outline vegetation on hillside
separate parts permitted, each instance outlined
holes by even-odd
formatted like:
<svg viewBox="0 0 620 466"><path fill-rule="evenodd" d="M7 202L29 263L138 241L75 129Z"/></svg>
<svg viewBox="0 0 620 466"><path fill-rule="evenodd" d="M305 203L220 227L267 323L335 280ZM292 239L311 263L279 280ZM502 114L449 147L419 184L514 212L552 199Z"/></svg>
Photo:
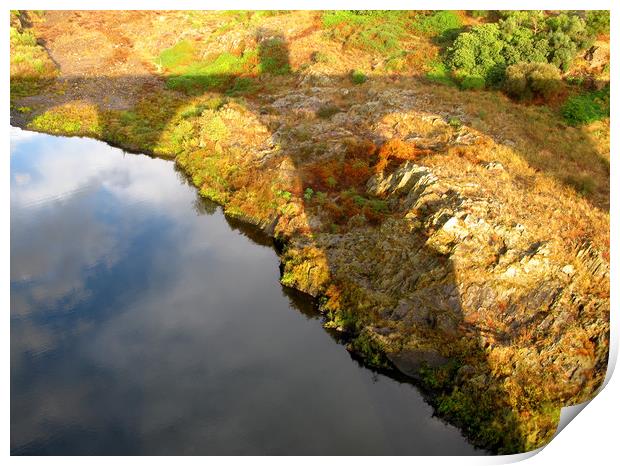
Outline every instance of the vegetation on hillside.
<svg viewBox="0 0 620 466"><path fill-rule="evenodd" d="M595 66L583 57L597 34L602 44L609 31L606 12L583 13L410 11L238 12L171 12L131 16L132 22L99 12L95 22L87 11L76 21L63 21L57 29L23 28L13 12L11 36L11 114L23 127L51 133L97 137L127 149L173 158L204 196L223 204L226 213L257 224L284 243L282 283L317 296L328 326L343 331L351 338L350 349L377 368L391 367L384 355L422 337L434 338L443 321L429 317L395 324L384 316L398 311L409 279L420 285L442 279L445 289L471 278L471 270L452 271L449 255L460 241L449 237L438 251L429 247L449 215L443 207L452 199L485 199L483 220L500 221L520 238L533 238L555 246L555 260L569 265L584 242L608 255L609 157L609 91L606 55ZM554 432L560 405L576 393L560 393L549 381L564 375L530 365L540 354L527 353L532 341L548 346L548 332L537 333L534 320L546 318L539 313L520 323L508 299L485 311L462 317L454 336L433 342L452 359L443 367L423 368L420 384L431 392L439 413L463 427L476 442L509 453L539 446ZM101 28L102 50L116 49L118 37L107 29L120 23L130 60L109 62L107 57L79 61L85 76L51 84L58 71L36 39L42 33L56 58L75 65L75 55L62 56L63 47L85 28L78 21ZM431 193L426 202L412 207L408 195L391 195L370 189L369 185L387 183L407 167L422 166L430 171L400 180L410 189L412 179L433 180L433 171L452 183L444 193ZM571 315L568 340L552 345L592 360L595 344ZM511 245L493 234L488 240L498 248L490 257L466 253L483 276L504 260ZM137 67L139 77L108 75L128 64ZM604 299L604 285L587 284L592 299ZM377 337L396 324L400 341ZM417 335L416 324L432 325L427 334ZM549 258L541 252L541 262L531 270L539 270ZM357 269L349 269L360 257L368 259ZM428 227L422 223L434 213L438 216ZM523 258L526 264L535 254L528 249ZM473 212L466 212L454 222L466 221ZM412 278L417 266L429 268ZM514 289L525 287L516 277ZM395 257L391 270L386 258ZM492 212L493 203L504 207Z"/></svg>
<svg viewBox="0 0 620 466"><path fill-rule="evenodd" d="M562 13L557 15L546 15L541 11L515 11L503 14L501 19L495 23L488 23L475 26L469 31L459 35L448 51L448 62L454 71L465 76L476 76L485 80L488 85L495 85L502 81L506 67L522 62L532 62L551 63L566 72L578 52L592 45L594 36L587 27L586 20L575 14Z"/></svg>
<svg viewBox="0 0 620 466"><path fill-rule="evenodd" d="M10 45L11 51L10 55L11 85L10 90L12 99L34 94L40 91L54 79L57 74L56 68L43 48L37 43L37 39L31 31L23 27L21 13L15 9L10 11ZM29 21L39 21L42 16L42 12L34 12L30 17Z"/></svg>
<svg viewBox="0 0 620 466"><path fill-rule="evenodd" d="M420 60L410 60L417 50L428 51L417 42L415 48L410 45L418 37L428 37L439 48L428 54L422 65L426 70L426 76L431 81L452 86L456 84L464 90L479 90L487 88L504 89L511 97L521 100L553 101L567 93L575 94L575 89L567 90L563 77L570 68L576 56L591 47L596 37L609 33L609 11L567 12L549 14L539 11L472 11L468 15L476 20L466 26L463 16L451 11L421 12L397 11L337 11L323 13L323 25L331 40L342 42L343 46L383 55L386 70L406 71L411 63L420 64ZM561 111L570 125L607 116L604 105L601 111L590 111L587 118L571 117L567 111ZM589 91L585 87L583 98L573 97L571 107L588 100Z"/></svg>
<svg viewBox="0 0 620 466"><path fill-rule="evenodd" d="M596 91L592 91L573 96L568 99L561 109L562 114L567 122L574 125L581 125L591 123L605 118L609 118L610 114L610 88L608 84L604 89Z"/></svg>

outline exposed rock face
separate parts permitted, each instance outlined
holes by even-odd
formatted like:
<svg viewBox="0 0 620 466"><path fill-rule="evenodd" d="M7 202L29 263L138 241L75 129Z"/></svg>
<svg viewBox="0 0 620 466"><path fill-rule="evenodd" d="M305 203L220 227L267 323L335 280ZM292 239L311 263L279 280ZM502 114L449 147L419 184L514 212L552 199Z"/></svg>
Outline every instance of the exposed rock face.
<svg viewBox="0 0 620 466"><path fill-rule="evenodd" d="M307 251L325 251L327 272L307 272L308 282L293 284L315 295L323 294L329 279L353 287L357 307L375 310L374 324L364 327L365 340L370 339L400 371L416 379L428 382L428 375L445 367L450 380L448 393L465 393L474 398L481 389L493 392L495 409L515 409L513 398L517 389L520 409L534 412L541 407L570 405L582 402L584 392L594 389L604 377L607 355L609 309L607 295L592 296L591 289L607 289L609 277L608 264L588 244L575 251L570 264L560 261L556 241L534 238L523 225L494 221L502 205L489 198L471 198L462 193L462 187L439 178L427 167L406 161L390 174L377 174L368 181L367 188L370 193L398 203L403 212L403 219L386 221L376 230L355 230L343 235L318 235L312 245L293 242L284 257L285 269L317 263ZM538 419L541 437L551 434L556 423ZM288 263L294 249L296 259Z"/></svg>
<svg viewBox="0 0 620 466"><path fill-rule="evenodd" d="M418 166L408 161L400 167L394 172L384 177L382 174L370 178L367 184L367 191L376 196L396 196L402 194L408 194L412 191L414 191L412 195L415 197L415 191L422 190L436 181L436 177L429 171L426 168Z"/></svg>
<svg viewBox="0 0 620 466"><path fill-rule="evenodd" d="M353 339L349 348L377 367L394 366L429 390L439 413L461 425L477 443L507 453L542 446L555 431L559 407L590 399L605 377L609 327L608 195L603 192L586 199L567 187L563 177L587 155L582 134L533 108L514 104L492 93L459 93L412 78L376 75L360 86L351 84L345 63L317 63L302 52L322 50L322 32L300 39L300 47L290 49L299 66L289 75L261 78L255 83L266 87L259 94L237 101L218 95L189 96L164 88L164 77L150 74L141 55L130 55L122 67L110 61L87 40L76 41L76 36L88 28L66 19L63 12L54 12L42 30L47 48L60 65L60 86L22 99L12 107L12 122L42 131L32 121L45 114L51 122L80 117L75 128L83 128L85 101L101 133L64 129L59 133L95 136L133 150L173 156L202 194L222 204L227 214L253 224L281 241L282 283L318 298L330 327L346 331ZM155 56L178 41L179 34L170 34L155 48L135 19L119 23L115 11L112 20ZM261 39L231 30L206 44L208 52L243 49L243 43ZM406 157L393 156L385 167L377 168L377 153L394 140L408 153ZM551 146L557 133L575 152L570 157ZM599 153L587 172L606 179ZM164 21L176 21L185 36L186 23L166 12ZM98 33L111 55L116 45ZM592 63L599 61L600 49L592 51ZM21 107L33 107L32 114L17 111ZM340 210L348 202L354 210Z"/></svg>

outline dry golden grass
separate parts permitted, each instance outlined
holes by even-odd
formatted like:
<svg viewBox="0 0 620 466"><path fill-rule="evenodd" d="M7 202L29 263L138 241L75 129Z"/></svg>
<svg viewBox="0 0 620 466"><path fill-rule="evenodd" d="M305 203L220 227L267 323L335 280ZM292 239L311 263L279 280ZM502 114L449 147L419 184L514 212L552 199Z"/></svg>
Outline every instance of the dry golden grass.
<svg viewBox="0 0 620 466"><path fill-rule="evenodd" d="M203 195L224 205L227 213L268 229L270 233L289 242L283 254L283 283L324 298L334 326L361 330L364 326L389 327L398 336L381 342L383 349L397 350L423 342L459 356L480 375L438 398L439 412L461 416L494 438L504 434L511 448L538 445L554 431L558 402L591 394L600 378L589 362L601 358L606 344L594 345L591 339L605 331L604 305L609 296L609 282L580 273L572 286L590 300L583 313L584 322L561 328L565 335L539 330L536 320L514 328L509 300L500 298L492 309L475 309L463 316L454 336L387 318L379 311L393 309L407 293L408 279L422 266L421 283L443 280L442 285L488 286L498 275L493 269L502 254L497 235L488 238L495 246L454 257L432 246L442 226L415 226L423 211L406 212L402 199L375 199L365 190L368 179L378 171L388 175L404 160L416 160L449 186L461 199L478 201L475 214L494 225L521 226L523 244L549 243L549 262L585 267L585 260L575 260L576 251L588 242L609 262L609 120L574 129L563 122L555 107L517 104L498 92L460 91L419 78L424 70L423 56L434 57L438 47L425 37L406 45L416 49L405 57L402 71L386 68L371 54L358 49L345 49L323 35L317 12L295 12L288 15L263 16L233 12L54 12L46 25L36 25L64 70L104 79L74 80L62 96L49 92L31 100L16 100L14 105L33 106L32 116L22 118L40 131L92 135L129 148L174 157ZM238 55L257 48L257 28L284 34L292 73L276 77L252 76L261 86L239 98L209 92L192 96L166 89L155 59L161 52L186 38L201 58L228 51ZM551 359L583 360L583 388L567 382L561 368ZM476 424L478 407L503 413L485 424ZM276 108L273 102L287 95L298 95L302 104ZM350 70L362 70L371 78L360 86L350 83ZM514 289L532 287L531 276L513 281ZM362 345L371 359L376 356L367 333ZM119 72L148 76L147 80L119 79ZM103 82L120 94L111 96L95 89ZM532 341L549 352L532 356ZM311 109L314 99L325 99L317 111ZM122 105L110 105L108 98L119 97ZM463 16L466 24L480 21ZM74 51L87 60L75 61ZM332 109L321 116L320 108Z"/></svg>

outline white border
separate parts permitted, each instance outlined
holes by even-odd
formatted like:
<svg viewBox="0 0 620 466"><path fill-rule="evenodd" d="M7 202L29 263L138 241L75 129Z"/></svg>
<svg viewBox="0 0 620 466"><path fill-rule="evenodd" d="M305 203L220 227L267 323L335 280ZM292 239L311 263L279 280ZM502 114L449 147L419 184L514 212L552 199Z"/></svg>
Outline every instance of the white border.
<svg viewBox="0 0 620 466"><path fill-rule="evenodd" d="M229 0L225 3L190 0L164 1L136 1L132 0L84 1L69 0L61 2L33 0L8 0L4 17L1 22L3 65L3 118L6 138L2 140L3 163L0 163L2 202L0 240L3 262L0 273L0 292L6 313L2 323L2 358L4 381L1 385L3 416L2 433L5 456L10 456L10 396L9 371L10 361L9 314L10 255L9 228L10 222L9 147L9 72L8 9L249 9L460 9L612 9L612 42L620 28L620 8L610 0L569 1L565 0L523 0L512 3L500 0L466 0L406 1L398 0L368 1L311 0L289 1L257 1ZM583 411L546 447L533 456L528 454L500 457L426 457L418 459L406 457L391 457L384 460L371 457L357 457L345 460L337 457L296 457L295 464L338 464L350 460L360 465L386 461L394 465L422 461L426 464L497 464L513 462L528 458L528 463L548 466L549 462L567 464L610 464L612 458L617 458L615 444L618 440L615 416L619 414L620 384L617 376L609 381L616 362L618 349L617 292L612 284L611 298L612 320L609 369L606 386ZM613 180L619 180L617 165L615 161L611 165L611 284L617 276L618 252L618 184ZM209 457L208 461L220 464L236 464L241 461L262 464L290 464L292 458L280 457ZM31 464L37 461L60 465L84 463L84 458L68 457L10 457L9 461L22 464ZM198 463L205 459L193 457L162 458L158 457L123 458L131 462L167 465L171 462ZM617 109L616 78L618 71L618 56L615 44L612 48L612 109ZM612 110L611 153L618 153L615 135L619 134L619 125ZM93 464L106 464L120 460L103 457L90 457L87 461Z"/></svg>

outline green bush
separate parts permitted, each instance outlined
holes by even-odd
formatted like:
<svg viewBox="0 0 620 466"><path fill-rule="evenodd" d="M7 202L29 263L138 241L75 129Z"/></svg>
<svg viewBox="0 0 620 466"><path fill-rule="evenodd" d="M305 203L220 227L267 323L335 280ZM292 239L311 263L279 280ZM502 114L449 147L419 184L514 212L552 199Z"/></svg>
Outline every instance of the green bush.
<svg viewBox="0 0 620 466"><path fill-rule="evenodd" d="M489 16L489 10L470 10L469 13L470 16L474 18L485 18Z"/></svg>
<svg viewBox="0 0 620 466"><path fill-rule="evenodd" d="M310 59L311 59L312 63L326 63L324 64L332 63L334 60L331 56L327 54L320 51L314 51L311 55Z"/></svg>
<svg viewBox="0 0 620 466"><path fill-rule="evenodd" d="M448 121L448 124L454 128L460 128L462 125L462 123L460 119L456 117L450 117Z"/></svg>
<svg viewBox="0 0 620 466"><path fill-rule="evenodd" d="M606 88L599 91L595 91L586 93L569 98L561 109L562 116L570 124L575 126L589 123L609 117L610 113L610 89L608 85Z"/></svg>
<svg viewBox="0 0 620 466"><path fill-rule="evenodd" d="M351 73L350 78L352 83L355 84L362 84L368 80L367 76L362 72L358 70L355 70Z"/></svg>
<svg viewBox="0 0 620 466"><path fill-rule="evenodd" d="M327 105L322 105L317 111L317 116L324 119L328 119L332 116L341 111L339 107L335 105L329 104L325 104Z"/></svg>
<svg viewBox="0 0 620 466"><path fill-rule="evenodd" d="M440 61L435 61L428 64L429 69L426 74L427 79L433 82L451 86L455 86L455 83L448 68L446 64Z"/></svg>
<svg viewBox="0 0 620 466"><path fill-rule="evenodd" d="M512 11L501 13L501 19L496 23L485 24L473 27L470 31L460 34L449 49L446 64L462 77L473 76L484 79L487 85L498 85L504 80L506 67L522 62L535 63L550 63L566 72L578 52L590 46L593 40L593 33L586 27L586 23L579 15L563 13L556 15L546 15L541 11Z"/></svg>
<svg viewBox="0 0 620 466"><path fill-rule="evenodd" d="M594 36L601 34L609 34L610 30L610 10L591 10L586 13L586 25L588 32Z"/></svg>
<svg viewBox="0 0 620 466"><path fill-rule="evenodd" d="M515 98L526 100L536 97L541 97L545 99L549 99L557 95L561 88L561 76L557 67L551 64L543 63L529 63L523 62L507 67L504 88L507 94Z"/></svg>
<svg viewBox="0 0 620 466"><path fill-rule="evenodd" d="M459 84L460 88L464 90L483 90L486 86L486 82L484 78L480 76L470 75L465 75Z"/></svg>

